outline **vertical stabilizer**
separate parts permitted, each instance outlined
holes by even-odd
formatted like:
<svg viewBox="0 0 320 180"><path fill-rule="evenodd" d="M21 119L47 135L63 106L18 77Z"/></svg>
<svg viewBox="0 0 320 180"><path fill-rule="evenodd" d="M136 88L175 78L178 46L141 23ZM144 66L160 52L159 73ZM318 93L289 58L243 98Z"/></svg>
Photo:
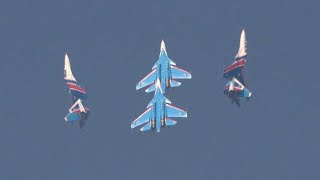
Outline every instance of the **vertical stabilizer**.
<svg viewBox="0 0 320 180"><path fill-rule="evenodd" d="M86 114L86 110L83 105L81 99L78 99L69 110L70 113L71 111L71 113L78 110L81 112L85 112Z"/></svg>
<svg viewBox="0 0 320 180"><path fill-rule="evenodd" d="M229 87L229 91L233 91L234 89L234 79L232 79L232 81L230 83Z"/></svg>
<svg viewBox="0 0 320 180"><path fill-rule="evenodd" d="M79 113L87 113L86 110L83 105L80 99L78 99L72 106L69 110L69 112L65 118L64 118L66 122L71 121L76 121L81 119L81 115L80 117Z"/></svg>
<svg viewBox="0 0 320 180"><path fill-rule="evenodd" d="M247 43L246 39L246 35L244 30L243 29L241 35L240 40L239 49L237 54L235 58L235 59L239 59L243 57L246 57L247 53L247 49L246 47Z"/></svg>
<svg viewBox="0 0 320 180"><path fill-rule="evenodd" d="M65 58L64 71L64 79L67 80L76 81L75 76L74 78L73 74L71 70L71 67L69 58L67 54L65 54Z"/></svg>
<svg viewBox="0 0 320 180"><path fill-rule="evenodd" d="M244 89L244 85L235 78L233 78L233 82L236 83L238 88L240 88L240 90L243 90Z"/></svg>

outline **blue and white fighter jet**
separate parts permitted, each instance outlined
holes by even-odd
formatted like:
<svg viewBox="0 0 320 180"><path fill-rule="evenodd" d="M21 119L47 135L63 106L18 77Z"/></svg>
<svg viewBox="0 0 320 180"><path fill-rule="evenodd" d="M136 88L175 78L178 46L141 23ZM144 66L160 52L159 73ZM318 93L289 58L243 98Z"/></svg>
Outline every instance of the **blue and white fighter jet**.
<svg viewBox="0 0 320 180"><path fill-rule="evenodd" d="M161 83L161 87L163 92L168 88L173 87L177 87L181 85L181 83L175 80L178 79L191 79L191 73L185 70L181 69L176 66L176 63L171 60L168 56L165 45L164 41L162 41L161 44L159 58L152 68L152 71L145 77L136 85L136 90L143 88L147 86L149 87L144 91L148 93L154 91L155 91L155 83L157 79L159 79Z"/></svg>
<svg viewBox="0 0 320 180"><path fill-rule="evenodd" d="M235 57L235 62L226 68L225 68L224 72L223 77L229 80L225 87L224 92L229 98L231 98L233 104L235 102L239 107L240 105L240 97L244 97L248 99L251 97L252 93L246 88L246 84L244 80L243 73L243 67L244 67L246 63L247 51L247 46L246 48L247 43L246 39L246 35L244 30L243 29L240 38L240 43L238 52L236 56Z"/></svg>
<svg viewBox="0 0 320 180"><path fill-rule="evenodd" d="M170 118L175 117L187 117L187 113L186 111L171 105L171 101L164 96L161 88L161 84L159 78L156 82L155 88L155 92L154 97L150 102L147 107L147 110L144 112L131 123L131 128L135 128L136 127L144 124L144 126L139 130L142 131L146 131L152 129L152 130L156 130L156 132L160 132L160 128L162 127L175 125L178 122Z"/></svg>
<svg viewBox="0 0 320 180"><path fill-rule="evenodd" d="M69 94L73 95L72 96L72 105L66 117L65 116L65 121L70 122L79 121L80 128L84 125L86 120L87 120L90 110L87 106L87 93L85 89L78 84L72 72L69 58L67 54L65 55L64 74L64 78L67 85L69 89Z"/></svg>

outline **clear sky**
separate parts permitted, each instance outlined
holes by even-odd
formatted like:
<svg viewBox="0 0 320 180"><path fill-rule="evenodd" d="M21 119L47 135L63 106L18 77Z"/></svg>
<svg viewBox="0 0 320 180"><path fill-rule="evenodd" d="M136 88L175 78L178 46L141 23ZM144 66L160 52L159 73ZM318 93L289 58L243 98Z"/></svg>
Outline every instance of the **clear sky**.
<svg viewBox="0 0 320 180"><path fill-rule="evenodd" d="M0 179L26 179L38 180L49 179L155 179L266 180L314 180L320 178L320 156L319 81L319 30L319 1L274 0L258 1L205 0L121 1L94 0L88 1L62 0L47 1L1 0L0 5L0 77L1 115L0 138ZM165 40L169 57L175 61L179 67L190 70L193 76L192 80L184 80L181 86L165 94L174 105L188 110L189 118L179 118L176 126L162 129L160 134L143 133L130 129L130 121L144 111L153 95L134 90L136 83L148 73L158 57L161 39ZM230 102L222 92L226 82L222 77L223 68L232 63L237 51L242 28L246 28L248 44L248 54L245 78L253 95L250 101L243 101L241 108ZM80 130L76 125L67 125L63 119L70 106L70 97L63 79L63 64L66 51L69 55L74 74L87 88L92 112L86 127Z"/></svg>

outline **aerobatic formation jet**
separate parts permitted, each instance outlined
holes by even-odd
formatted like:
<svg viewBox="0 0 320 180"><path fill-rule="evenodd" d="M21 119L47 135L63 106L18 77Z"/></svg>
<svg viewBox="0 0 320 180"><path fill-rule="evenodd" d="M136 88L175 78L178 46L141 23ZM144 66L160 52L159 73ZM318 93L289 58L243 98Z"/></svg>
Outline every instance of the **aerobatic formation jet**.
<svg viewBox="0 0 320 180"><path fill-rule="evenodd" d="M224 72L223 77L229 80L225 87L224 92L229 98L231 98L233 104L235 102L239 107L240 105L240 97L244 97L248 99L251 97L252 93L246 88L246 84L243 77L243 68L246 63L247 52L246 43L247 45L246 37L244 29L241 34L240 41L239 49L237 54L235 57L235 62L231 65L224 69Z"/></svg>
<svg viewBox="0 0 320 180"><path fill-rule="evenodd" d="M77 83L77 81L73 75L71 68L70 61L68 56L66 53L65 57L64 72L64 78L67 85L69 89L69 94L73 95L72 96L72 105L68 113L65 118L65 121L70 122L78 121L80 126L80 129L84 125L86 120L87 120L89 113L90 110L87 106L87 101L86 103L87 98L87 94L86 90Z"/></svg>
<svg viewBox="0 0 320 180"><path fill-rule="evenodd" d="M147 110L144 112L131 123L131 128L135 128L136 127L144 124L144 126L139 130L142 131L146 131L152 129L152 130L156 130L156 132L160 132L160 128L162 127L175 125L177 122L170 118L177 117L187 117L187 112L183 110L172 105L171 106L171 101L164 96L162 91L161 84L159 79L158 78L155 84L155 92L154 97L150 102L147 107Z"/></svg>
<svg viewBox="0 0 320 180"><path fill-rule="evenodd" d="M159 58L152 68L152 71L145 77L136 85L136 90L143 88L147 86L149 87L144 91L148 93L154 91L155 91L155 83L157 79L159 79L161 83L161 87L163 92L168 88L173 87L177 87L181 85L182 84L175 79L191 79L191 73L185 70L181 69L176 66L176 63L171 60L168 56L165 45L164 41L162 41L160 51Z"/></svg>

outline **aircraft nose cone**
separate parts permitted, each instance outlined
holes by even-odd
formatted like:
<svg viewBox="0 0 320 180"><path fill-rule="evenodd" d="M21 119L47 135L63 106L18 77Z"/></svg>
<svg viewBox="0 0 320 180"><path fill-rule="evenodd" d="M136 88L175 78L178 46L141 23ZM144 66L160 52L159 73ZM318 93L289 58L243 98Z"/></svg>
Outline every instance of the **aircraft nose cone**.
<svg viewBox="0 0 320 180"><path fill-rule="evenodd" d="M166 49L164 41L162 39L161 44L161 51L167 52L166 51Z"/></svg>

